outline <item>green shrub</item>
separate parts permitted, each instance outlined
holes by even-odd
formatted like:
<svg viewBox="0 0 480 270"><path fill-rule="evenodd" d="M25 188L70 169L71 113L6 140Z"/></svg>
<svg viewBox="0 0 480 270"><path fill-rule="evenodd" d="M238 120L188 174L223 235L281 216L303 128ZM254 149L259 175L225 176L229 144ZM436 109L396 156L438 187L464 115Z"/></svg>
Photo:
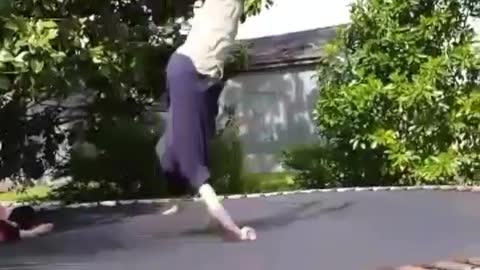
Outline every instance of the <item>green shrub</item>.
<svg viewBox="0 0 480 270"><path fill-rule="evenodd" d="M315 121L328 146L328 150L315 149L293 153L297 160L289 159L287 163L300 168L306 177L316 177L322 186L328 181L335 181L333 185L340 184L392 183L401 185L465 183L472 180L475 172L480 168L480 93L479 89L480 57L472 45L475 34L467 19L478 14L480 2L473 0L441 0L437 1L415 0L358 0L352 7L351 15L352 23L341 30L337 39L325 47L326 56L318 71L319 98L315 110Z"/></svg>
<svg viewBox="0 0 480 270"><path fill-rule="evenodd" d="M212 184L219 194L232 194L255 193L281 191L293 189L295 187L290 173L249 173L244 170L244 156L243 146L239 134L235 112L232 108L227 107L225 110L225 125L221 127L211 145L212 160L211 164Z"/></svg>
<svg viewBox="0 0 480 270"><path fill-rule="evenodd" d="M155 151L155 147L160 133L152 131L164 130L164 124L157 121L137 119L126 116L110 118L106 117L94 126L86 131L85 140L74 147L71 153L69 161L63 175L71 176L73 181L53 191L53 198L70 202L81 201L90 201L112 199L122 199L143 198L165 196L175 196L180 194L168 194L167 179L163 178ZM212 183L218 193L224 194L244 192L243 150L235 122L233 111L227 110L226 123L218 132L211 145L212 158L211 163Z"/></svg>
<svg viewBox="0 0 480 270"><path fill-rule="evenodd" d="M244 173L244 155L242 143L239 137L237 123L234 115L234 111L230 108L226 108L226 123L218 132L211 144L211 172L212 184L218 193L222 194L241 193L244 189L244 183L243 179Z"/></svg>
<svg viewBox="0 0 480 270"><path fill-rule="evenodd" d="M255 193L281 191L293 189L295 187L290 173L250 173L245 171L244 166L244 159L245 157L241 140L240 140L238 128L234 110L227 107L225 110L226 123L219 131L211 146L212 160L211 164L212 184L219 194L232 194Z"/></svg>
<svg viewBox="0 0 480 270"><path fill-rule="evenodd" d="M292 190L296 188L293 175L291 172L276 172L272 173L248 173L243 177L244 185L244 193L259 193L270 192L285 191Z"/></svg>
<svg viewBox="0 0 480 270"><path fill-rule="evenodd" d="M86 141L78 144L72 150L65 174L72 177L72 181L54 191L54 196L64 201L85 201L115 199L124 199L157 197L165 194L165 182L162 176L155 150L155 146L158 139L158 134L153 132L144 122L125 117L110 121L105 120L94 129L87 130Z"/></svg>
<svg viewBox="0 0 480 270"><path fill-rule="evenodd" d="M332 165L328 156L326 147L317 144L312 145L300 145L283 153L283 166L296 172L297 172L294 178L295 183L298 187L305 188L314 188L336 186L335 179L332 174Z"/></svg>
<svg viewBox="0 0 480 270"><path fill-rule="evenodd" d="M283 165L287 168L296 172L294 176L294 180L296 188L304 188L308 189L317 188L330 188L352 186L390 185L394 183L390 177L382 177L378 175L379 171L378 167L382 164L378 157L371 155L367 152L355 151L348 152L348 149L341 149L338 145L334 147L320 144L314 144L312 145L301 145L284 152L283 159Z"/></svg>

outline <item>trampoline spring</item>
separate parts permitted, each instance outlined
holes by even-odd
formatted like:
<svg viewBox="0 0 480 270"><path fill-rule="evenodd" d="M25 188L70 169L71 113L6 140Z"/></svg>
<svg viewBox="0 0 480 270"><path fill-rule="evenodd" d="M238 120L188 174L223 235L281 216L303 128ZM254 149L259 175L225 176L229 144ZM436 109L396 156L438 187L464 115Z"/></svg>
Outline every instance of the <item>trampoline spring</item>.
<svg viewBox="0 0 480 270"><path fill-rule="evenodd" d="M248 198L258 198L264 196L260 193L251 193L253 194L249 194L245 197Z"/></svg>
<svg viewBox="0 0 480 270"><path fill-rule="evenodd" d="M120 205L120 202L110 201L102 201L104 202L99 202L98 205L101 206L115 206Z"/></svg>
<svg viewBox="0 0 480 270"><path fill-rule="evenodd" d="M277 196L286 195L286 193L284 192L269 192L271 193L266 193L262 195L265 197L270 197Z"/></svg>
<svg viewBox="0 0 480 270"><path fill-rule="evenodd" d="M405 190L409 191L422 190L422 187L418 186L410 186L405 188L407 189Z"/></svg>
<svg viewBox="0 0 480 270"><path fill-rule="evenodd" d="M408 189L405 187L393 187L393 186L388 189L391 191L403 191Z"/></svg>
<svg viewBox="0 0 480 270"><path fill-rule="evenodd" d="M319 190L306 190L303 192L301 193L310 194L316 192L326 193L333 192L336 190L334 189L323 189Z"/></svg>
<svg viewBox="0 0 480 270"><path fill-rule="evenodd" d="M348 192L353 191L356 189L352 188L338 188L337 187L336 192Z"/></svg>
<svg viewBox="0 0 480 270"><path fill-rule="evenodd" d="M456 189L457 191L464 192L468 192L472 190L472 187L464 186L457 186Z"/></svg>
<svg viewBox="0 0 480 270"><path fill-rule="evenodd" d="M447 186L443 185L445 186L439 186L439 190L446 191L451 191L456 189L456 187L454 186Z"/></svg>
<svg viewBox="0 0 480 270"><path fill-rule="evenodd" d="M387 187L374 187L373 186L372 191L386 191L390 189Z"/></svg>
<svg viewBox="0 0 480 270"><path fill-rule="evenodd" d="M246 198L247 195L245 194L236 194L238 195L234 195L224 196L224 199L237 199Z"/></svg>
<svg viewBox="0 0 480 270"><path fill-rule="evenodd" d="M296 194L298 192L294 191L283 191L285 192L281 192L278 194L279 196L288 195Z"/></svg>
<svg viewBox="0 0 480 270"><path fill-rule="evenodd" d="M422 190L437 190L440 188L437 186L423 186L419 188Z"/></svg>

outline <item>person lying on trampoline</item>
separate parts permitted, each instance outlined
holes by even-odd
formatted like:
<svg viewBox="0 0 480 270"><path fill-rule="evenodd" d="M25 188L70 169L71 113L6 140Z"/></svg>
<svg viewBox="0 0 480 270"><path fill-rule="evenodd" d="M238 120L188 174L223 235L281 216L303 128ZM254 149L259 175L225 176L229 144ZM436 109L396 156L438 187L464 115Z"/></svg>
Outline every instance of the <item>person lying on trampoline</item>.
<svg viewBox="0 0 480 270"><path fill-rule="evenodd" d="M7 207L0 206L0 243L5 242L12 242L27 238L31 238L43 235L49 233L53 228L53 224L49 223L39 224L37 223L37 219L35 211L32 207L28 206L22 206L11 209L5 208Z"/></svg>
<svg viewBox="0 0 480 270"><path fill-rule="evenodd" d="M223 227L229 235L238 241L255 240L256 236L255 229L248 227L240 228L232 219L218 199L215 191L209 183L210 174L209 167L209 144L216 131L216 119L219 108L218 100L224 86L225 80L223 73L224 64L232 44L235 40L244 8L244 0L206 0L196 2L201 4L193 17L190 31L184 43L171 55L166 70L167 92L169 100L169 117L164 135L160 139L156 149L162 169L169 182L188 185L194 193L199 194L204 202L211 217Z"/></svg>

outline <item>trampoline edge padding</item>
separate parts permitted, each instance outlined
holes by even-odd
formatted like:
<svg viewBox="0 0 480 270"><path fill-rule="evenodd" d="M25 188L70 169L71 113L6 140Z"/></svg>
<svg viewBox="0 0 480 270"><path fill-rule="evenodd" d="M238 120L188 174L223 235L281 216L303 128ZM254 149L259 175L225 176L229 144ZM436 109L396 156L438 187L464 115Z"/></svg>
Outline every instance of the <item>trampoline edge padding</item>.
<svg viewBox="0 0 480 270"><path fill-rule="evenodd" d="M438 261L433 263L415 264L399 266L400 267L380 267L375 270L473 270L480 269L480 257L472 257L470 258L456 258Z"/></svg>
<svg viewBox="0 0 480 270"><path fill-rule="evenodd" d="M225 195L219 195L218 197L222 200L230 200L255 198L281 196L302 194L323 193L361 192L409 191L446 191L469 192L480 192L480 186L448 185L424 185L422 186L382 186L360 187L346 187L338 188L316 189L302 190L284 191L260 193ZM124 205L139 204L162 204L198 201L202 199L198 197L192 198L170 198L144 199L124 200L91 202L83 203L65 204L59 201L51 201L33 204L25 202L6 201L0 202L0 206L8 206L13 207L25 205L31 205L37 210L60 210L66 208L92 208L101 206L102 207L112 207Z"/></svg>

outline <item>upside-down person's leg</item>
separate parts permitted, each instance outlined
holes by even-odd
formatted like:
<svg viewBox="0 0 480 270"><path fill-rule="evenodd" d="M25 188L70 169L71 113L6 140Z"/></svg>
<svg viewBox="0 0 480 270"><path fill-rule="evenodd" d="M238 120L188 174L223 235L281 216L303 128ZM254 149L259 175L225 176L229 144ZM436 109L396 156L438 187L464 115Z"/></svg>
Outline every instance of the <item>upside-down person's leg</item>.
<svg viewBox="0 0 480 270"><path fill-rule="evenodd" d="M196 71L192 63L188 57L180 55L173 55L174 59L168 70L168 78L170 90L170 96L172 115L172 120L171 124L172 132L172 147L180 174L186 179L195 191L199 193L206 205L209 214L223 226L228 231L238 239L255 239L253 230L249 228L240 229L234 222L228 213L218 199L213 189L208 183L210 176L208 151L209 153L209 142L213 134L211 120L212 116L209 109L209 82L201 78Z"/></svg>
<svg viewBox="0 0 480 270"><path fill-rule="evenodd" d="M165 96L165 100L169 109L166 114L164 132L160 138L156 146L156 153L161 165L163 177L166 179L166 189L169 195L181 197L188 195L188 190L186 181L179 175L178 168L173 149L172 130L172 115L169 88L167 84L167 91ZM167 204L162 212L162 215L172 215L178 213L180 209L180 205L175 202Z"/></svg>

